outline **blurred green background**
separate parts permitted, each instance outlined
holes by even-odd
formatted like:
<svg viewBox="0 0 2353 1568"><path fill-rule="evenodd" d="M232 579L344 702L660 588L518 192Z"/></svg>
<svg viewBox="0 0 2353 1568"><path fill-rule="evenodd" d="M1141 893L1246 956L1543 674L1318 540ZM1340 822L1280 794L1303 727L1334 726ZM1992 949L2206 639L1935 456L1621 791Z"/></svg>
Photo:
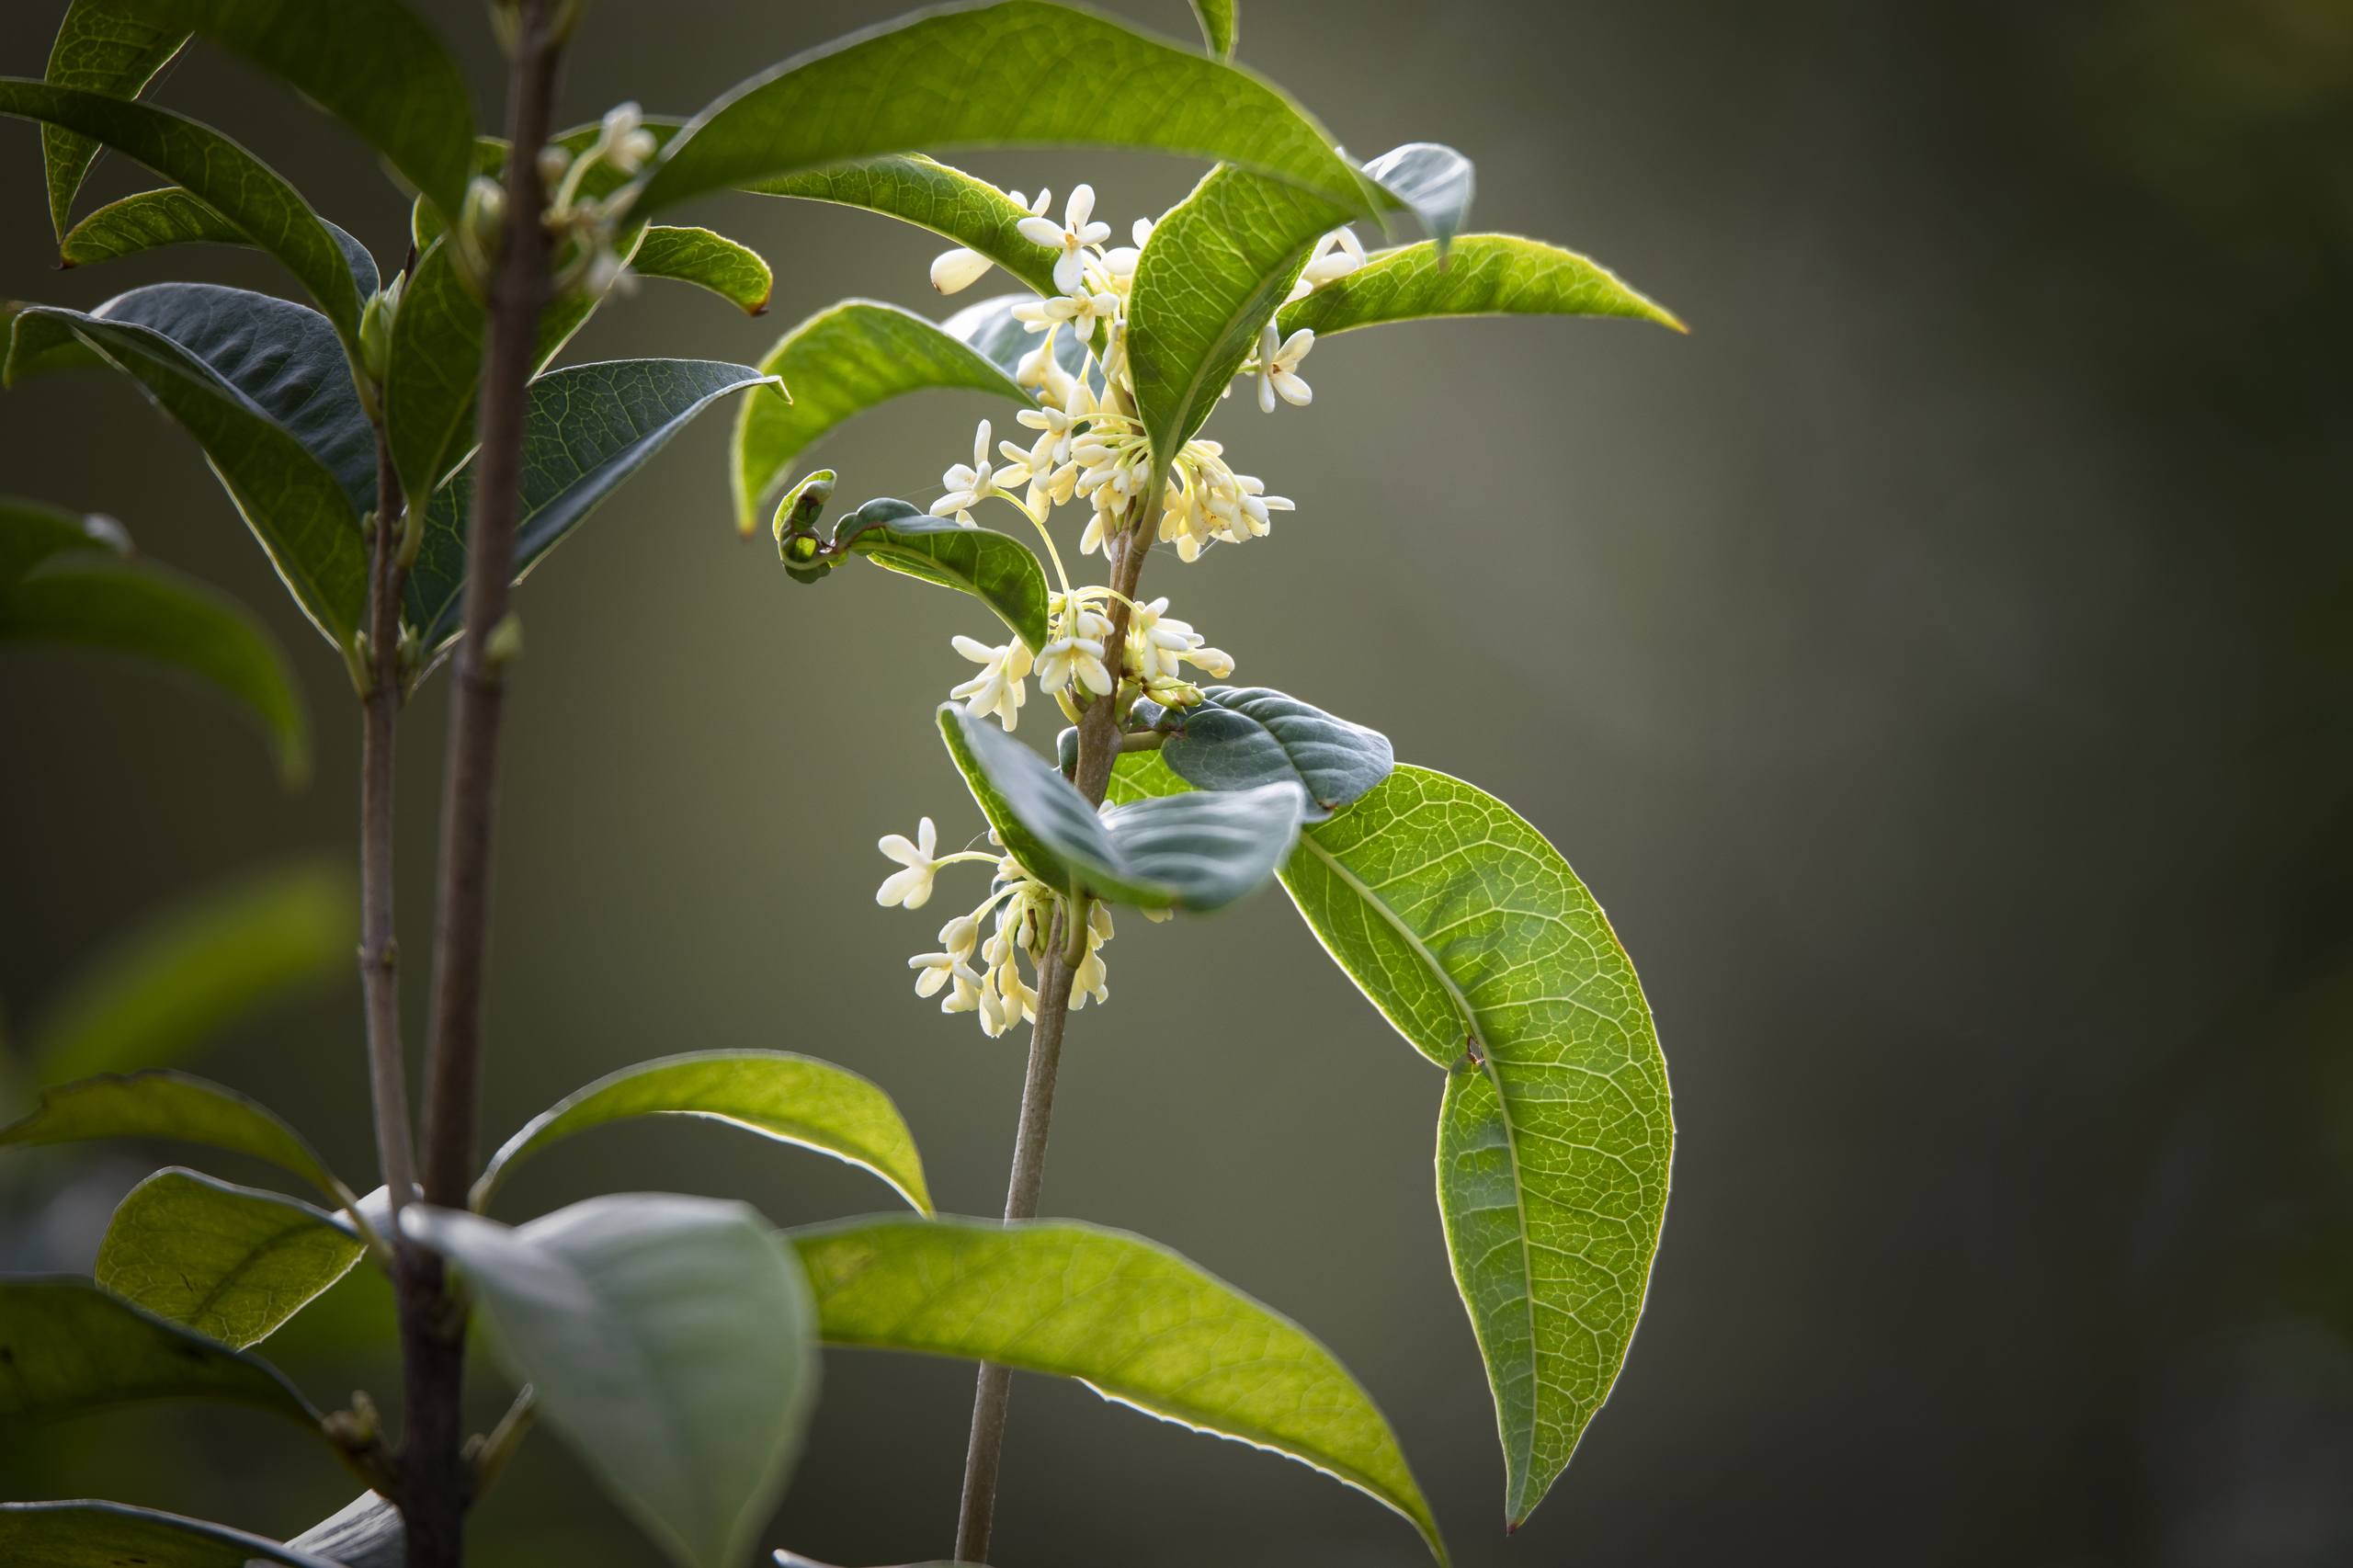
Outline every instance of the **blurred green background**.
<svg viewBox="0 0 2353 1568"><path fill-rule="evenodd" d="M1255 4L1243 7L1242 58L1295 91L1357 153L1435 138L1479 161L1478 226L1586 249L1685 315L1688 340L1625 324L1451 322L1336 339L1313 357L1314 406L1267 420L1238 398L1210 433L1301 508L1264 541L1147 574L1254 681L1304 694L1512 801L1570 856L1641 966L1674 1073L1681 1144L1650 1311L1620 1388L1548 1506L1509 1543L1495 1527L1502 1470L1474 1346L1446 1272L1429 1170L1438 1079L1330 966L1279 892L1212 920L1120 926L1108 1010L1082 1014L1064 1062L1046 1208L1160 1237L1324 1335L1385 1405L1464 1565L1715 1562L2323 1564L2353 1557L2353 12L2339 0L1869 0ZM905 1108L947 1209L1000 1204L1022 1056L906 993L938 916L876 909L874 838L932 812L951 840L980 825L927 723L973 616L950 598L862 570L803 589L730 529L722 416L693 428L527 585L500 825L486 1136L627 1061L712 1046L795 1048L865 1071ZM0 400L0 486L122 518L146 551L262 606L295 653L319 728L317 779L290 798L238 721L143 674L61 655L0 662L0 993L16 1018L141 911L263 860L351 844L357 728L340 664L302 628L192 448L119 383L78 377ZM1413 1564L1408 1528L1309 1471L1025 1378L1017 1392L997 1551L1017 1564ZM810 1452L768 1540L837 1562L935 1557L950 1541L972 1378L964 1365L836 1353ZM117 1495L289 1534L346 1501L350 1484L295 1437L238 1414L174 1409L0 1434L0 1497ZM767 319L659 283L602 313L570 358L664 353L755 360L791 322L849 293L929 308L930 236L860 213L736 197L708 214L777 266ZM877 3L591 5L563 97L569 120L625 97L683 113L762 64L890 14ZM509 1219L614 1187L747 1195L780 1223L889 1207L880 1185L820 1159L696 1126L622 1128L563 1148L515 1182ZM237 1032L203 1066L290 1116L350 1175L369 1171L356 988L347 983ZM346 136L243 68L199 52L160 97L231 128L396 266L405 210ZM281 287L257 257L187 252L52 274L32 128L10 126L0 165L0 294L86 304L171 275ZM534 1441L478 1515L483 1562L653 1563L554 1441ZM13 1156L8 1267L85 1267L112 1202L152 1162L73 1151ZM983 410L943 395L868 417L825 449L846 497L929 494ZM394 1388L376 1288L351 1282L276 1343L314 1396ZM404 726L401 897L419 1019L446 677ZM1176 200L1199 171L1169 159L1013 154L970 160L1005 186L1093 184L1116 225ZM0 69L38 74L60 6L30 0L0 12ZM475 6L427 6L493 103L497 66ZM1121 0L1119 14L1188 37L1178 0ZM110 160L97 195L152 184Z"/></svg>

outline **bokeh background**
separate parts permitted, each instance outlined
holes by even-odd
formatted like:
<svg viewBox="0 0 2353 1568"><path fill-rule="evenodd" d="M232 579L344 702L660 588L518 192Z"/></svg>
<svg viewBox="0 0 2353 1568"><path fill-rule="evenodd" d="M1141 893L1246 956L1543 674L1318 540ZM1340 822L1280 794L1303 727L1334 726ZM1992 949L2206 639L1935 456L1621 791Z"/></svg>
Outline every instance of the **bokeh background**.
<svg viewBox="0 0 2353 1568"><path fill-rule="evenodd" d="M1449 322L1336 339L1313 357L1314 406L1266 420L1238 399L1211 432L1301 507L1266 541L1149 574L1240 668L1390 733L1401 756L1478 780L1549 833L1606 903L1658 1010L1681 1130L1672 1209L1645 1322L1620 1388L1545 1508L1507 1543L1488 1393L1444 1264L1429 1166L1439 1081L1330 966L1278 892L1213 920L1121 926L1108 1011L1084 1013L1066 1057L1046 1207L1160 1237L1322 1334L1388 1409L1464 1565L1712 1562L2325 1564L2353 1560L2353 13L2338 0L1798 0L1768 6L1654 0L1245 5L1242 57L1297 92L1354 151L1441 139L1479 161L1477 226L1547 236L1599 256L1689 319L1688 339L1628 324ZM955 601L863 571L804 589L729 528L722 415L686 435L521 591L529 646L508 716L485 1131L494 1138L589 1077L650 1054L733 1045L806 1050L875 1076L910 1116L945 1207L985 1214L1000 1203L1022 1059L906 994L936 918L876 909L874 838L933 812L952 839L978 825L926 719L961 665ZM352 841L356 739L340 664L302 629L192 448L118 383L61 379L0 401L4 488L122 517L147 551L262 606L296 655L320 733L315 782L290 796L235 718L139 673L64 656L0 661L0 994L17 1017L134 915L241 869ZM1309 1471L1106 1407L1079 1387L1019 1381L997 1551L1017 1564L1414 1563L1409 1529ZM950 1539L972 1379L964 1365L835 1354L810 1452L768 1540L842 1563L937 1557ZM236 1414L173 1409L0 1434L0 1496L119 1495L289 1534L347 1500L349 1484L296 1437ZM571 357L668 353L755 360L790 323L847 293L927 306L932 237L865 214L737 197L707 214L775 262L776 309L760 322L665 284L603 312ZM753 68L889 13L878 3L592 5L563 97L574 120L625 97L685 113ZM510 1219L617 1186L747 1196L780 1223L888 1207L886 1192L852 1170L709 1128L625 1127L561 1149L510 1188ZM237 1031L201 1064L292 1117L350 1174L369 1170L356 989L345 983ZM256 145L396 266L404 210L341 132L235 64L199 53L162 93ZM478 1515L481 1561L620 1568L655 1560L553 1441L534 1441ZM0 293L84 304L175 274L281 287L257 258L193 252L52 274L28 126L0 154ZM148 1163L82 1151L16 1157L11 1266L85 1267L109 1206ZM983 410L937 395L865 419L829 446L846 496L929 494ZM317 1396L392 1387L382 1296L358 1276L279 1338L280 1358ZM1007 187L1092 180L1114 222L1165 209L1199 171L1165 158L1014 154L969 161ZM446 678L404 728L401 894L411 954L425 951ZM59 5L31 0L0 12L0 67L38 74ZM475 6L428 6L493 104L496 65ZM1121 0L1116 12L1187 37L1177 0ZM103 195L153 183L110 162Z"/></svg>

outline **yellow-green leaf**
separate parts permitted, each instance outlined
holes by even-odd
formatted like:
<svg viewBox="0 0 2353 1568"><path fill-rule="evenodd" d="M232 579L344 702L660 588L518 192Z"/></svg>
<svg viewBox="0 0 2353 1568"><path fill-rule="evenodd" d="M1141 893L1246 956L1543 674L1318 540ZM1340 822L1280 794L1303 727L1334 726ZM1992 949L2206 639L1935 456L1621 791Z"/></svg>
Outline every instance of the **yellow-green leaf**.
<svg viewBox="0 0 2353 1568"><path fill-rule="evenodd" d="M1279 312L1277 327L1284 335L1304 327L1324 336L1370 325L1434 317L1545 314L1635 318L1683 330L1677 318L1586 256L1537 241L1498 233L1459 237L1441 268L1434 244L1427 241L1376 254L1362 268L1325 284Z"/></svg>
<svg viewBox="0 0 2353 1568"><path fill-rule="evenodd" d="M752 316L766 313L773 284L772 273L765 260L748 247L706 228L655 225L647 228L630 263L631 269L644 277L667 278L695 285L726 299Z"/></svg>

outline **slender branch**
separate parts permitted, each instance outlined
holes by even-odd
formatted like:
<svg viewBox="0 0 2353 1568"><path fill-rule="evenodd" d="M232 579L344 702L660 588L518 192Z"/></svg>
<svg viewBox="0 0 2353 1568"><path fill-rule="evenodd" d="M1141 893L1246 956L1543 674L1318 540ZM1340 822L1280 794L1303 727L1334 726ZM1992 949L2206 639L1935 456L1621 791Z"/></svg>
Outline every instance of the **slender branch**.
<svg viewBox="0 0 2353 1568"><path fill-rule="evenodd" d="M376 427L378 498L370 566L370 602L365 666L369 683L363 696L361 794L361 944L359 956L377 1151L392 1212L390 1243L398 1249L399 1211L413 1191L415 1176L398 982L393 876L394 741L403 691L399 657L402 595L407 574L400 560L399 540L404 505L401 483L381 420Z"/></svg>

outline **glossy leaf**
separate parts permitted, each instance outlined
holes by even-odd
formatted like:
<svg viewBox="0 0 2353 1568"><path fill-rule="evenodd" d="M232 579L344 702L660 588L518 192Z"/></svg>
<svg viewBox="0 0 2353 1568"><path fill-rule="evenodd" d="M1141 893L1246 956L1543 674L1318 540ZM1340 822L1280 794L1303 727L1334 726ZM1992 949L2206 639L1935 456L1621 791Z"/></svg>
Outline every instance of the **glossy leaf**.
<svg viewBox="0 0 2353 1568"><path fill-rule="evenodd" d="M1442 262L1468 213L1474 194L1475 181L1472 161L1454 149L1438 143L1416 142L1404 144L1369 161L1362 170L1415 216Z"/></svg>
<svg viewBox="0 0 2353 1568"><path fill-rule="evenodd" d="M0 1280L0 1417L46 1419L125 1403L195 1400L249 1406L318 1430L320 1417L298 1391L267 1363L140 1310L82 1278L14 1278Z"/></svg>
<svg viewBox="0 0 2353 1568"><path fill-rule="evenodd" d="M759 363L760 371L781 378L792 399L749 399L739 411L733 442L733 473L739 530L747 535L757 526L763 503L784 482L796 460L833 429L854 416L902 395L936 388L988 392L1032 408L1035 400L988 358L938 325L898 306L851 299L811 316L790 330Z"/></svg>
<svg viewBox="0 0 2353 1568"><path fill-rule="evenodd" d="M546 1418L581 1455L608 1492L682 1568L735 1568L767 1523L797 1453L818 1381L805 1282L767 1223L744 1204L676 1195L631 1194L592 1199L514 1230L469 1213L412 1206L403 1212L412 1235L456 1263L507 1370L535 1389Z"/></svg>
<svg viewBox="0 0 2353 1568"><path fill-rule="evenodd" d="M971 347L1010 378L1018 378L1020 362L1036 348L1039 340L1013 312L1016 306L1029 301L1029 295L1003 295L977 301L961 309L942 323L940 330ZM1086 362L1088 346L1074 331L1055 334L1055 362L1063 372L1076 378ZM1090 385L1099 393L1102 385L1098 370L1089 374Z"/></svg>
<svg viewBox="0 0 2353 1568"><path fill-rule="evenodd" d="M325 6L305 0L113 0L149 23L192 32L278 76L352 129L420 191L452 215L460 210L472 167L474 128L465 76L439 42L402 0L341 0Z"/></svg>
<svg viewBox="0 0 2353 1568"><path fill-rule="evenodd" d="M334 1515L291 1539L288 1546L328 1560L340 1568L408 1568L404 1522L396 1506L377 1493L365 1493Z"/></svg>
<svg viewBox="0 0 2353 1568"><path fill-rule="evenodd" d="M14 77L0 77L0 112L73 131L115 149L190 192L243 231L255 244L279 259L313 296L347 345L355 344L361 302L348 260L333 233L295 188L231 140L197 122L150 106Z"/></svg>
<svg viewBox="0 0 2353 1568"><path fill-rule="evenodd" d="M1329 137L1290 100L1257 76L1090 13L1039 0L1001 1L917 15L795 57L725 95L672 141L643 189L637 210L649 212L705 193L881 154L925 149L1062 144L1151 148L1229 162L1292 183L1368 216L1373 200L1358 175L1333 150Z"/></svg>
<svg viewBox="0 0 2353 1568"><path fill-rule="evenodd" d="M773 283L772 272L764 259L746 246L706 228L656 225L647 228L630 263L631 269L643 277L673 279L703 288L756 316L767 312Z"/></svg>
<svg viewBox="0 0 2353 1568"><path fill-rule="evenodd" d="M1438 1156L1440 1205L1455 1273L1490 1375L1506 1465L1506 1514L1513 1526L1525 1519L1563 1469L1617 1376L1636 1327L1665 1214L1674 1130L1665 1063L1636 974L1601 911L1556 850L1509 808L1465 783L1427 769L1400 766L1385 782L1332 821L1309 831L1282 875L1287 890L1334 959L1406 1040L1448 1072Z"/></svg>
<svg viewBox="0 0 2353 1568"><path fill-rule="evenodd" d="M1298 838L1306 796L1297 784L1284 781L1234 793L1191 793L1123 806L1099 815L1058 770L991 722L973 718L951 702L939 709L939 722L952 758L1010 855L1045 883L1146 908L1216 909L1246 894L1270 878Z"/></svg>
<svg viewBox="0 0 2353 1568"><path fill-rule="evenodd" d="M255 248L256 243L241 227L196 197L176 186L123 197L89 213L61 238L61 257L67 267L92 265L181 244L219 243ZM363 302L381 288L381 276L373 257L357 239L334 223L320 220L344 256Z"/></svg>
<svg viewBox="0 0 2353 1568"><path fill-rule="evenodd" d="M263 1340L349 1271L366 1249L344 1221L307 1204L273 1193L239 1187L176 1168L158 1172L133 1188L116 1210L92 1269L97 1284L137 1307L239 1350Z"/></svg>
<svg viewBox="0 0 2353 1568"><path fill-rule="evenodd" d="M1230 59L1235 54L1238 28L1237 0L1190 0L1210 52L1222 59Z"/></svg>
<svg viewBox="0 0 2353 1568"><path fill-rule="evenodd" d="M523 449L523 499L516 542L516 575L521 578L623 482L706 407L729 393L774 383L773 378L746 366L690 359L631 359L568 367L535 380L529 392ZM423 630L426 647L438 653L451 644L461 629L466 522L472 512L472 467L469 463L433 495L421 548L405 596L408 620Z"/></svg>
<svg viewBox="0 0 2353 1568"><path fill-rule="evenodd" d="M118 558L129 552L129 538L112 519L77 514L38 501L0 495L0 593L50 559L93 554L102 558Z"/></svg>
<svg viewBox="0 0 2353 1568"><path fill-rule="evenodd" d="M157 26L124 13L112 0L71 0L53 44L44 77L51 85L122 99L139 97L186 41L185 32ZM53 229L62 242L66 233L74 199L101 147L97 141L57 126L44 126L41 132L46 186Z"/></svg>
<svg viewBox="0 0 2353 1568"><path fill-rule="evenodd" d="M1188 1427L1288 1455L1366 1493L1412 1521L1441 1562L1445 1556L1435 1523L1389 1425L1364 1390L1324 1347L1297 1325L1166 1249L1137 1235L1065 1221L904 1221L893 1218L815 1226L790 1233L815 1297L821 1334L827 1343L971 1358L1022 1369L1078 1378L1106 1398Z"/></svg>
<svg viewBox="0 0 2353 1568"><path fill-rule="evenodd" d="M245 1568L254 1563L278 1563L291 1568L347 1568L342 1560L315 1555L292 1543L281 1544L227 1526L119 1503L89 1501L0 1503L0 1559L17 1568L122 1568L132 1563L147 1568Z"/></svg>
<svg viewBox="0 0 2353 1568"><path fill-rule="evenodd" d="M1056 253L1017 233L1017 224L1029 212L995 186L919 153L870 158L754 183L747 187L755 193L826 202L868 210L916 224L984 256L1040 295L1057 293L1051 276Z"/></svg>
<svg viewBox="0 0 2353 1568"><path fill-rule="evenodd" d="M817 1059L776 1051L717 1051L668 1057L622 1069L574 1092L522 1127L492 1158L472 1193L471 1207L482 1211L513 1166L552 1144L589 1129L642 1116L678 1115L712 1120L833 1156L877 1175L920 1211L929 1213L931 1202L911 1131L887 1094L862 1076Z"/></svg>
<svg viewBox="0 0 2353 1568"><path fill-rule="evenodd" d="M217 1084L171 1070L152 1070L121 1075L104 1075L43 1090L36 1111L0 1131L0 1147L30 1147L117 1138L155 1139L192 1143L260 1159L292 1173L347 1209L356 1202L293 1129L256 1103Z"/></svg>
<svg viewBox="0 0 2353 1568"><path fill-rule="evenodd" d="M1130 726L1157 728L1169 734L1158 752L1163 762L1188 785L1203 791L1245 790L1285 779L1302 787L1309 801L1308 822L1322 822L1379 784L1393 767L1393 752L1386 736L1269 688L1213 686L1203 688L1204 701L1191 708L1166 709L1144 699L1131 712Z"/></svg>
<svg viewBox="0 0 2353 1568"><path fill-rule="evenodd" d="M1325 284L1279 312L1278 328L1283 335L1306 327L1324 336L1374 324L1434 317L1534 314L1631 317L1684 330L1676 317L1585 256L1539 242L1508 235L1479 234L1457 240L1442 268L1434 245L1427 241L1377 254L1359 270Z"/></svg>
<svg viewBox="0 0 2353 1568"><path fill-rule="evenodd" d="M779 543L801 580L813 581L847 556L856 554L889 570L972 596L986 605L1033 650L1042 649L1050 639L1048 585L1042 566L1024 541L1011 536L927 514L901 500L883 499L870 502L836 523L830 539L813 553L794 551L793 540L814 539L813 532L785 532Z"/></svg>

